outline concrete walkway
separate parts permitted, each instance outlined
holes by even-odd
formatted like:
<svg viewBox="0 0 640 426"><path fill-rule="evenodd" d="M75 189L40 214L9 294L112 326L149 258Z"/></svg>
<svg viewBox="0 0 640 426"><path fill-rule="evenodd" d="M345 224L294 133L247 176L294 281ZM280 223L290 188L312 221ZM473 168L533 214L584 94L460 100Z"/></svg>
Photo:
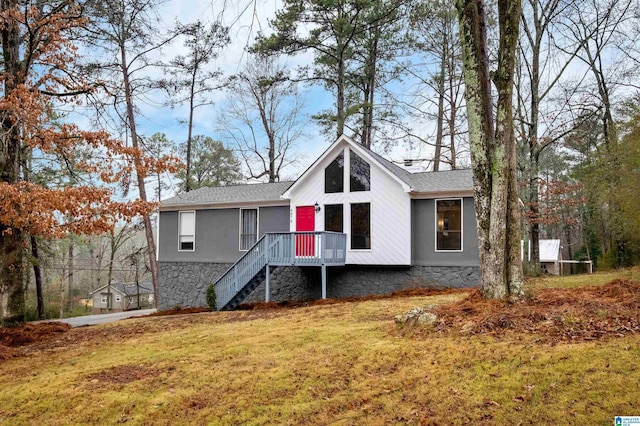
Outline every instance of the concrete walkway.
<svg viewBox="0 0 640 426"><path fill-rule="evenodd" d="M137 310L113 313L90 315L61 319L55 319L43 321L37 321L40 322L61 322L69 324L74 327L94 325L117 321L123 319L148 315L156 312L156 309L146 309L142 310Z"/></svg>

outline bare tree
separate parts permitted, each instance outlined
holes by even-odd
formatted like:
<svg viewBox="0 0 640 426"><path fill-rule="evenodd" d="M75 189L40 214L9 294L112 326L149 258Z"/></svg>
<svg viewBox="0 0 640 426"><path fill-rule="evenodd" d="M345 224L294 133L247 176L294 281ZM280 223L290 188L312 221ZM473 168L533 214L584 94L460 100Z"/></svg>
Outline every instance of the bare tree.
<svg viewBox="0 0 640 426"><path fill-rule="evenodd" d="M96 104L102 112L109 106L113 107L116 124L125 127L132 146L137 149L142 147L137 125L138 110L135 105L156 86L145 74L154 63L151 58L151 54L156 52L175 38L176 33L171 33L168 37L161 34L155 10L164 0L98 0L88 2L88 11L91 17L90 24L87 29L87 45L97 54L84 65L86 70L102 81L110 98L107 102ZM150 216L146 214L143 218L147 243L148 256L156 301L158 292L158 270L155 255L155 244ZM139 157L134 157L134 167L140 200L148 201L145 183L146 167ZM112 117L107 112L102 117Z"/></svg>
<svg viewBox="0 0 640 426"><path fill-rule="evenodd" d="M186 172L185 191L189 192L191 188L191 147L194 113L197 108L212 104L211 92L221 86L215 84L221 75L221 71L212 71L205 69L208 64L218 56L220 50L229 43L228 29L215 22L207 27L201 20L194 23L180 26L178 31L186 37L184 45L187 51L186 55L180 55L171 60L167 69L172 78L163 84L171 96L171 105L188 103L188 113L186 151Z"/></svg>
<svg viewBox="0 0 640 426"><path fill-rule="evenodd" d="M251 179L267 178L269 182L280 181L282 169L296 159L291 156L292 145L301 137L304 127L302 108L303 104L298 92L296 83L290 81L284 65L278 63L274 58L260 55L252 58L242 72L231 79L228 87L229 97L225 107L219 117L226 140L230 143L243 159L248 171L247 177Z"/></svg>
<svg viewBox="0 0 640 426"><path fill-rule="evenodd" d="M519 124L519 168L526 185L524 197L529 221L529 240L525 242L525 252L529 251L529 242L531 255L529 261L532 268L539 268L540 213L539 198L540 182L539 169L540 160L542 152L563 138L570 130L571 125L575 123L569 102L562 102L558 105L553 105L554 90L562 81L563 75L576 56L584 41L573 42L554 35L555 29L566 23L571 7L571 1L553 0L525 0L521 21L522 28L519 44L519 65L516 72L516 113Z"/></svg>
<svg viewBox="0 0 640 426"><path fill-rule="evenodd" d="M610 53L617 48L616 41L626 24L632 17L633 13L629 13L635 2L631 0L590 0L572 4L571 20L565 24L565 28L568 36L574 39L579 45L577 56L588 68L595 83L597 97L601 111L600 117L602 122L603 135L605 144L609 145L617 143L618 133L613 117L612 98L613 87L621 81L616 72L626 71L623 58L617 61L611 61Z"/></svg>
<svg viewBox="0 0 640 426"><path fill-rule="evenodd" d="M107 311L109 311L113 308L111 305L111 286L116 258L118 251L130 240L134 237L138 228L136 225L128 223L123 226L119 229L114 229L109 236L109 258L107 282Z"/></svg>
<svg viewBox="0 0 640 426"><path fill-rule="evenodd" d="M411 139L416 139L422 144L433 147L433 171L439 171L443 162L453 169L457 168L458 145L462 142L457 139L463 134L464 114L463 108L464 95L461 55L457 15L454 4L441 0L428 0L416 5L413 13L416 26L415 44L419 51L424 52L427 62L419 64L420 73L415 71L415 65L407 70L419 81L415 102L405 106L410 117L435 119L436 127L434 140L420 133L412 126L407 126L405 131ZM421 70L433 67L434 71L425 77Z"/></svg>

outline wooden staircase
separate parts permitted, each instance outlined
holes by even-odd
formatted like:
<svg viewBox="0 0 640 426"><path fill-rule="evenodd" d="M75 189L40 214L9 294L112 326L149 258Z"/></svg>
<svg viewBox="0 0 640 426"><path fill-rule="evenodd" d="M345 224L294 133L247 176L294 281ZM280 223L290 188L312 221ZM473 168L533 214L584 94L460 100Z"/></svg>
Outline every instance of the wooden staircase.
<svg viewBox="0 0 640 426"><path fill-rule="evenodd" d="M331 232L293 232L289 233L266 233L215 282L216 301L218 310L233 310L264 281L268 282L267 271L272 272L278 266L321 266L323 271L323 298L326 292L325 266L345 265L346 243L346 234Z"/></svg>

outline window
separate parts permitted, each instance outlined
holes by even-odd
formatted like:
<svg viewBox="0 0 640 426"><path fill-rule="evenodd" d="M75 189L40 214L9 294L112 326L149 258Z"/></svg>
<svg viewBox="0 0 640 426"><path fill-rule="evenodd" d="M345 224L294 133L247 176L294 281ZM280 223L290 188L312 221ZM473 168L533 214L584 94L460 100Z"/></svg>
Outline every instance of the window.
<svg viewBox="0 0 640 426"><path fill-rule="evenodd" d="M116 293L115 298L115 302L121 302L122 298L121 300L121 295L117 295Z"/></svg>
<svg viewBox="0 0 640 426"><path fill-rule="evenodd" d="M350 192L363 191L370 191L370 165L354 152L350 150Z"/></svg>
<svg viewBox="0 0 640 426"><path fill-rule="evenodd" d="M455 199L453 200L436 200L436 251L462 251L462 199Z"/></svg>
<svg viewBox="0 0 640 426"><path fill-rule="evenodd" d="M107 304L108 301L107 294L101 294L101 304Z"/></svg>
<svg viewBox="0 0 640 426"><path fill-rule="evenodd" d="M344 154L342 153L337 156L325 170L325 193L340 193L344 191Z"/></svg>
<svg viewBox="0 0 640 426"><path fill-rule="evenodd" d="M351 249L371 249L370 217L370 203L358 203L351 205Z"/></svg>
<svg viewBox="0 0 640 426"><path fill-rule="evenodd" d="M195 211L183 211L179 213L179 251L195 251Z"/></svg>
<svg viewBox="0 0 640 426"><path fill-rule="evenodd" d="M248 250L256 243L258 231L257 226L257 209L240 209L241 216L240 221L240 250L244 251Z"/></svg>
<svg viewBox="0 0 640 426"><path fill-rule="evenodd" d="M332 205L324 205L325 217L325 231L343 232L343 204L336 204Z"/></svg>

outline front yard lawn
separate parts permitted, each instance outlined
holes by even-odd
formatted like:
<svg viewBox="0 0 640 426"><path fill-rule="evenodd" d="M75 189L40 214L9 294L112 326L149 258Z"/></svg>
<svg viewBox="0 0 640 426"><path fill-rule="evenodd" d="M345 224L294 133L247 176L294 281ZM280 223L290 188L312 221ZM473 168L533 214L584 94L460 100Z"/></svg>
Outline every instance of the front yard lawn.
<svg viewBox="0 0 640 426"><path fill-rule="evenodd" d="M577 424L612 424L615 415L640 415L640 369L640 335L634 327L613 322L631 315L637 323L640 313L629 298L640 297L640 283L628 279L609 284L588 295L582 287L564 290L544 288L563 286L537 281L535 297L522 303L543 316L508 319L519 305L475 303L472 291L445 292L428 296L400 297L282 309L270 309L143 318L99 326L60 331L20 347L0 347L0 423L11 424L282 424ZM393 316L424 305L440 305L439 322L434 328L397 328ZM580 329L600 330L604 333L581 333ZM578 302L572 312L572 293ZM496 321L503 312L504 322Z"/></svg>

